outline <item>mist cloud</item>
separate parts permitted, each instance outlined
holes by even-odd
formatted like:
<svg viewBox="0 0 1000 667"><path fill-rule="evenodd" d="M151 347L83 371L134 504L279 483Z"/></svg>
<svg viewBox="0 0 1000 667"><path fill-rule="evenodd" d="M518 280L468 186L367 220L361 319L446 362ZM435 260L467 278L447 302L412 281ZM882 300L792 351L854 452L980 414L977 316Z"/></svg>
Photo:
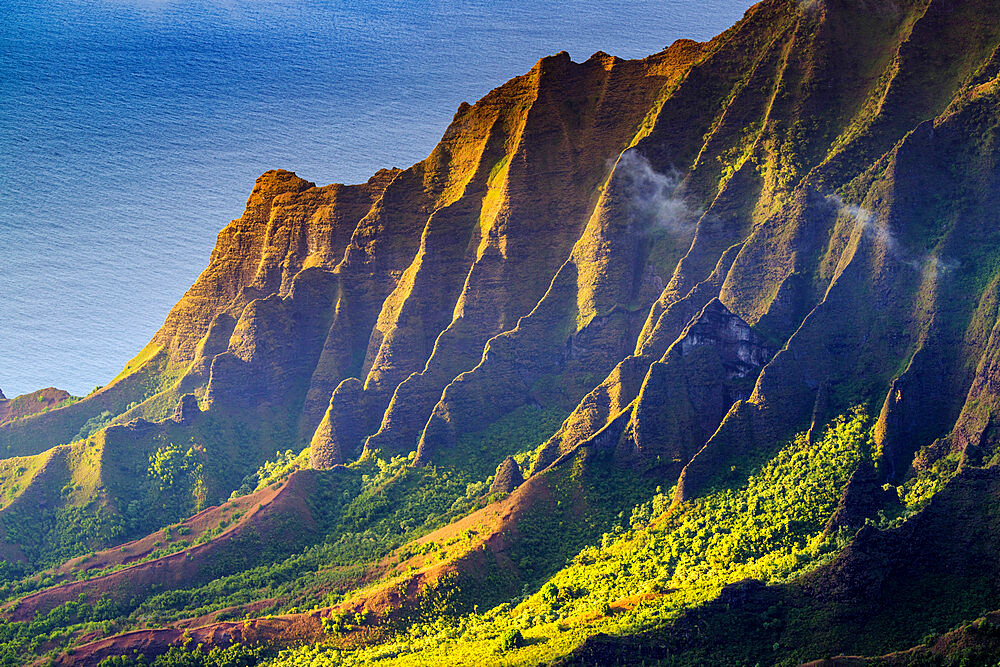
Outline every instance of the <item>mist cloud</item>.
<svg viewBox="0 0 1000 667"><path fill-rule="evenodd" d="M649 231L661 230L677 234L687 234L692 232L702 211L690 208L681 196L680 189L682 175L675 170L665 173L661 173L652 168L647 158L634 149L623 153L617 163L616 174L621 180L623 191L628 198L634 222L643 229Z"/></svg>
<svg viewBox="0 0 1000 667"><path fill-rule="evenodd" d="M885 249L887 254L901 263L916 269L920 269L930 265L940 272L949 272L959 267L957 261L928 254L920 256L906 251L884 221L879 219L868 209L859 205L846 203L839 195L833 194L825 197L826 201L836 208L838 214L851 218L864 235Z"/></svg>

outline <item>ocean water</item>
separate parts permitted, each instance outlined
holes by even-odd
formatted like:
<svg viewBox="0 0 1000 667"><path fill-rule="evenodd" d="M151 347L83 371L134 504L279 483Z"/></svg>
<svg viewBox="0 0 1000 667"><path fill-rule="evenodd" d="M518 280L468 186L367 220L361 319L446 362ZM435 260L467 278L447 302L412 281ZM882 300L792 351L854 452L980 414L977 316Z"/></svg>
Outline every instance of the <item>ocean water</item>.
<svg viewBox="0 0 1000 667"><path fill-rule="evenodd" d="M157 330L169 310L206 265L217 231L240 214L256 176L270 168L286 168L317 184L363 181L378 168L410 165L430 153L461 101L472 102L513 76L527 71L539 57L566 49L577 62L598 50L629 58L645 56L682 37L706 40L739 20L751 0L523 0L495 1L387 0L366 3L355 0L1 0L0 5L0 387L8 397L50 385L80 395L112 378Z"/></svg>

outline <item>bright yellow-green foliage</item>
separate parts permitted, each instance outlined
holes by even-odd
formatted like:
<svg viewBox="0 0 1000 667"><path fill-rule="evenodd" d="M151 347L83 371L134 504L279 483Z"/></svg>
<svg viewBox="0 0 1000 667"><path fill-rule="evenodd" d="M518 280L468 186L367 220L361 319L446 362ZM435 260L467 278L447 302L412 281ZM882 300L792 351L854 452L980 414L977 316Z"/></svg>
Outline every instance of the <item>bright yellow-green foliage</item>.
<svg viewBox="0 0 1000 667"><path fill-rule="evenodd" d="M193 500L193 508L195 512L201 511L207 497L203 475L203 465L199 460L204 448L194 443L183 452L180 447L171 443L159 447L149 458L148 476L153 480L155 489L164 497L160 500L165 506L184 501L184 496L189 494Z"/></svg>
<svg viewBox="0 0 1000 667"><path fill-rule="evenodd" d="M307 467L310 453L308 447L297 454L292 450L286 450L283 454L277 451L275 460L266 462L259 468L257 473L258 481L256 491L268 485L283 481L293 471Z"/></svg>
<svg viewBox="0 0 1000 667"><path fill-rule="evenodd" d="M0 509L4 508L24 490L32 481L45 464L52 458L55 451L51 450L41 454L29 457L19 457L3 460L0 464Z"/></svg>
<svg viewBox="0 0 1000 667"><path fill-rule="evenodd" d="M245 477L240 487L231 494L230 499L246 495L274 483L279 483L285 480L293 471L308 467L309 463L310 450L308 447L297 453L290 449L283 452L277 451L273 460L266 461L259 467L257 471Z"/></svg>
<svg viewBox="0 0 1000 667"><path fill-rule="evenodd" d="M382 664L538 664L565 653L587 636L599 632L622 634L662 626L686 609L714 598L724 585L750 577L772 583L786 580L829 560L842 543L837 535L824 540L823 529L852 473L871 450L871 423L865 411L859 408L831 422L817 442L810 443L805 433L797 435L739 488L719 491L670 510L670 494L661 494L634 509L630 517L601 539L601 544L587 547L531 597L499 606L487 612L415 624L388 643L351 651L321 644L283 652L274 665L362 665L378 660ZM510 641L515 630L523 640Z"/></svg>
<svg viewBox="0 0 1000 667"><path fill-rule="evenodd" d="M934 495L954 476L957 471L960 459L960 453L954 452L935 461L930 467L919 470L916 475L896 489L906 510L915 511L924 507L930 499Z"/></svg>

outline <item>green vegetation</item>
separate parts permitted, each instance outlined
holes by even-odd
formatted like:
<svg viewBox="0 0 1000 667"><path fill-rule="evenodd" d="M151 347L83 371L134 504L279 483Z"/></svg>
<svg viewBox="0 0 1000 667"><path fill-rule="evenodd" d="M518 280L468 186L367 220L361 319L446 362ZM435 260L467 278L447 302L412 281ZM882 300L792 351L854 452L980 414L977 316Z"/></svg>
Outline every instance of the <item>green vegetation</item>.
<svg viewBox="0 0 1000 667"><path fill-rule="evenodd" d="M548 482L558 504L553 511L530 514L522 528L529 536L515 550L526 584L524 593L483 612L471 611L471 601L485 599L479 582L453 578L426 593L421 607L387 625L371 619L333 617L324 622L329 642L275 653L260 647L233 646L229 653L177 648L155 661L128 655L108 665L332 664L364 664L376 660L403 665L447 658L453 664L481 663L532 664L566 653L594 632L627 635L667 628L685 613L714 599L724 585L751 578L772 584L789 581L829 561L851 538L843 532L825 535L822 530L854 468L873 453L870 417L860 408L833 421L812 444L804 433L797 435L736 488L723 489L671 509L672 491L659 491L627 513L567 525L561 504L575 493L603 494L606 508L628 497L610 498L623 472L607 465L575 466L563 477ZM97 627L103 634L218 612L220 619L243 617L242 607L264 598L276 601L254 615L309 609L335 603L351 595L365 562L372 562L483 503L488 480L469 481L453 469L441 466L411 467L412 456L386 460L372 457L344 468L314 473L317 484L308 503L326 538L281 558L279 549L262 554L260 565L229 574L234 564L219 563L219 576L202 585L155 594L131 609L105 601L98 612L82 602L69 603L31 624L8 624L7 655L55 651L76 634ZM196 449L165 444L150 457L149 478L166 490L182 482L189 493L197 476ZM421 552L435 559L467 549L473 535L460 535L448 544L430 544ZM383 629L363 647L343 643L340 638L376 623ZM261 469L279 471L296 459L288 452ZM612 528L595 541L586 535L603 521ZM412 546L398 553L400 561L419 553Z"/></svg>
<svg viewBox="0 0 1000 667"><path fill-rule="evenodd" d="M904 507L911 513L923 508L938 491L954 476L957 471L960 460L960 453L952 452L940 458L928 467L920 469L909 479L904 482L897 490Z"/></svg>
<svg viewBox="0 0 1000 667"><path fill-rule="evenodd" d="M119 610L119 629L159 624L270 599L277 601L259 612L271 613L336 603L353 589L366 564L374 562L410 541L486 504L487 480L475 480L461 471L442 466L412 467L413 454L386 460L374 456L338 470L316 471L316 487L309 499L310 511L319 524L318 534L291 533L278 543L253 542L253 537L232 547L233 558L216 557L208 571L206 583L158 593ZM184 450L167 441L149 458L148 486L166 516L184 502L194 510L200 472L199 449L193 445ZM289 451L259 470L262 487L284 474L296 458ZM184 542L165 547L162 553L175 552ZM222 618L240 617L243 612L224 612ZM404 551L397 557L401 560L412 555ZM450 548L459 550L463 546L455 542ZM484 470L497 463L483 464Z"/></svg>
<svg viewBox="0 0 1000 667"><path fill-rule="evenodd" d="M105 426L112 420L114 416L110 411L105 410L87 420L73 439L74 441L79 440L85 440Z"/></svg>
<svg viewBox="0 0 1000 667"><path fill-rule="evenodd" d="M70 601L29 622L7 622L0 624L0 665L20 665L25 663L26 656L47 654L53 655L69 644L74 635L81 632L113 633L123 625L114 619L121 613L107 598L102 598L93 604L88 603L83 596L78 600Z"/></svg>
<svg viewBox="0 0 1000 667"><path fill-rule="evenodd" d="M148 474L151 482L150 486L156 498L156 504L160 504L164 511L171 514L189 514L199 511L204 503L206 494L203 473L203 466L198 460L205 450L194 443L182 453L181 448L171 443L159 447L155 453L150 456Z"/></svg>
<svg viewBox="0 0 1000 667"><path fill-rule="evenodd" d="M73 557L116 541L124 534L125 529L122 517L97 499L83 506L69 506L40 511L33 508L19 508L6 513L3 523L6 541L22 545L28 562L18 564L16 571L25 573L61 563ZM6 580L0 588L0 597L8 592L7 585L14 582ZM23 587L14 586L9 592L25 592ZM22 515L30 513L30 520L21 520Z"/></svg>
<svg viewBox="0 0 1000 667"><path fill-rule="evenodd" d="M265 653L262 647L249 647L239 643L225 648L215 647L207 650L200 646L191 651L180 647L172 647L164 654L148 659L144 655L128 656L115 656L104 659L99 663L99 667L250 667L258 664Z"/></svg>
<svg viewBox="0 0 1000 667"><path fill-rule="evenodd" d="M292 449L284 452L275 452L275 458L263 463L258 470L245 477L239 487L231 494L230 499L247 495L270 484L284 480L294 470L307 467L310 450L306 449L297 454Z"/></svg>
<svg viewBox="0 0 1000 667"><path fill-rule="evenodd" d="M204 468L207 457L205 448L191 439L186 447L182 447L158 435L155 441L157 448L149 455L144 477L132 482L134 496L122 513L129 534L146 534L199 511L206 505L208 497Z"/></svg>
<svg viewBox="0 0 1000 667"><path fill-rule="evenodd" d="M508 453L525 463L546 435L558 425L562 413L526 408L463 443L470 453L452 463L413 467L415 453L386 460L374 455L342 468L312 472L316 482L307 502L318 530L304 534L300 528L288 528L282 541L262 541L251 533L214 558L200 582L184 588L161 591L116 607L115 623L106 632L167 623L178 619L217 613L220 619L243 617L243 606L270 598L274 603L254 610L257 615L333 604L352 594L367 565L398 551L393 557L397 563L419 554L438 560L468 549L473 535L464 534L445 544L431 544L419 550L412 541L487 504L492 471ZM207 463L206 448L191 440L184 448L173 440L158 436L147 463L139 494L124 512L130 533L148 531L196 511L203 501ZM298 453L282 451L244 480L243 490L261 489L284 479L308 460L308 450ZM450 609L453 614L465 608L466 598L445 587L425 600L428 609ZM18 595L53 583L46 579L20 580L27 572L11 566L7 596ZM73 615L61 626L53 619L52 631L67 639L93 620L88 616ZM578 537L562 541L550 526L550 541L570 545L559 552L559 561L583 544L586 531L580 528ZM68 544L51 563L94 549L93 540L84 544ZM193 543L185 538L171 541L142 560L174 552ZM89 536L105 525L90 526L74 511L76 535ZM206 656L188 657L195 662L162 664L212 664ZM118 566L88 573L92 578L122 568ZM127 529L120 518L112 526L119 536ZM605 488L613 475L604 471L599 479ZM607 526L615 515L602 507ZM202 536L201 542L222 530L222 526ZM65 529L54 534L68 536L71 524L67 520ZM38 643L32 651L55 650ZM111 520L116 516L103 511L97 516ZM547 556L540 551L534 555L542 564ZM170 658L180 660L181 651Z"/></svg>
<svg viewBox="0 0 1000 667"><path fill-rule="evenodd" d="M584 638L598 632L622 635L663 628L678 618L681 613L715 598L724 585L749 578L771 583L788 581L829 561L850 537L843 534L824 535L823 528L852 472L863 459L871 456L871 421L861 408L830 423L819 440L810 444L805 433L798 435L737 488L722 490L670 510L670 493L657 493L651 500L638 505L598 542L579 550L573 558L533 594L501 604L486 612L440 617L404 628L393 640L354 650L335 643L285 651L273 664L361 665L377 660L392 664L418 664L446 659L450 664L492 664L498 650L503 652L505 664L537 664L569 651Z"/></svg>
<svg viewBox="0 0 1000 667"><path fill-rule="evenodd" d="M474 477L484 478L494 472L498 463L510 454L523 469L528 469L538 447L556 430L567 415L565 410L558 408L543 408L532 406L522 406L494 422L480 432L466 433L459 436L455 454L438 455L436 459Z"/></svg>

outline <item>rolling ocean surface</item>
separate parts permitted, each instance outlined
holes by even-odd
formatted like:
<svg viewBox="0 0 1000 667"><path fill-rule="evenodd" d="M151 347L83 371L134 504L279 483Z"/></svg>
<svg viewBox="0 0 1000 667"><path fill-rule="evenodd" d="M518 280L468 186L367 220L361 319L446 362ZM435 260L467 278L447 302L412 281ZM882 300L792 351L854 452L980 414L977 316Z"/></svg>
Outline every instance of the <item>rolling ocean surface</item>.
<svg viewBox="0 0 1000 667"><path fill-rule="evenodd" d="M462 101L473 102L508 79L529 70L540 57L566 49L577 62L600 50L626 58L645 57L681 37L706 40L741 18L751 0L416 1L180 0L1 0L0 5L0 388L9 397L53 385L80 396L111 379L158 329L169 310L206 265L218 231L241 212L257 175L271 168L286 168L317 184L365 181L378 167L408 167L429 154Z"/></svg>

